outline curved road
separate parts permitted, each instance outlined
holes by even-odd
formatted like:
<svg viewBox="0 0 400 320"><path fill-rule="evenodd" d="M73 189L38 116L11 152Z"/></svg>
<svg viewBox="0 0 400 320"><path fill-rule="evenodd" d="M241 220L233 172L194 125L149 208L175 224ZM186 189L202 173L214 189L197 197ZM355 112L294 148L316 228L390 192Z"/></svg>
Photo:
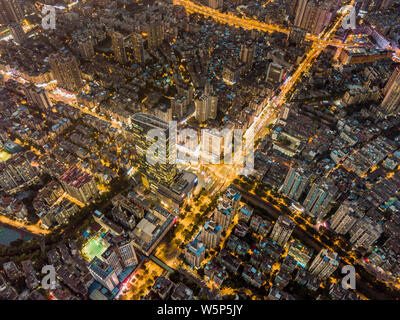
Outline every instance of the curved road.
<svg viewBox="0 0 400 320"><path fill-rule="evenodd" d="M250 193L243 189L235 185L234 187L242 194L242 198L249 204L255 208L261 209L264 214L270 218L277 219L280 215L284 214L269 203L265 201L259 197ZM398 299L400 296L400 292L396 291L392 294L389 292L385 292L377 291L370 282L360 276L361 277L357 277L357 290L368 298L378 300L389 300ZM324 244L315 239L311 234L297 226L293 232L293 235L297 238L301 240L305 245L313 248L314 250L319 251L323 248L327 248ZM358 264L358 268L362 269L366 272L363 266L359 265ZM345 264L341 263L341 267Z"/></svg>
<svg viewBox="0 0 400 320"><path fill-rule="evenodd" d="M173 0L173 4L183 6L187 12L200 14L204 16L209 17L220 23L225 24L236 27L240 27L247 30L257 30L262 31L268 33L278 32L286 34L290 34L290 30L285 28L280 27L277 25L269 24L257 20L246 18L241 18L233 14L229 13L227 14L211 8L207 6L199 4L189 0ZM345 44L338 40L320 39L317 35L307 34L306 39L317 43L322 46L326 46L329 45L337 47L353 47L358 45L356 44Z"/></svg>

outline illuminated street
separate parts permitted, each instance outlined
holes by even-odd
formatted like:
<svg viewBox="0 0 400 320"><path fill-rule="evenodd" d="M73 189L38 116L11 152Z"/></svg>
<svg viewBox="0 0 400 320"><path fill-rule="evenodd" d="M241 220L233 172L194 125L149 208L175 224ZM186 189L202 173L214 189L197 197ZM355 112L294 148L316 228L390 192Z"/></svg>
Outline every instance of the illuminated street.
<svg viewBox="0 0 400 320"><path fill-rule="evenodd" d="M143 300L129 307L151 319L206 317L250 318L252 313L269 315L270 301L281 301L280 310L296 310L284 305L288 301L301 300L302 311L315 310L306 303L345 301L355 304L363 300L400 300L400 35L399 22L400 0L94 0L0 0L0 225L0 300Z"/></svg>

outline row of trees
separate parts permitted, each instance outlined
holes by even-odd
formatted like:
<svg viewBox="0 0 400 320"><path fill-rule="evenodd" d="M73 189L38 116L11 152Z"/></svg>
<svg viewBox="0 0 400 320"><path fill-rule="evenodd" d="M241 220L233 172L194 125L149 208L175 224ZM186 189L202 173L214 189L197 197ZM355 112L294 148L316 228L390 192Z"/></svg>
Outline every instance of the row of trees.
<svg viewBox="0 0 400 320"><path fill-rule="evenodd" d="M82 244L82 237L80 237L83 231L87 229L92 220L92 215L95 209L99 209L100 211L108 205L113 197L130 186L129 178L124 177L122 178L118 178L111 182L110 191L104 193L93 203L83 208L73 216L70 219L68 225L64 228L60 228L54 229L52 233L44 237L47 252L52 249L61 241L68 241L73 240L77 242L78 246ZM25 241L19 240L14 242L9 246L0 246L0 264L11 260L17 263L27 259L31 260L40 267L46 264L46 253L41 251L40 240L36 238L30 241Z"/></svg>

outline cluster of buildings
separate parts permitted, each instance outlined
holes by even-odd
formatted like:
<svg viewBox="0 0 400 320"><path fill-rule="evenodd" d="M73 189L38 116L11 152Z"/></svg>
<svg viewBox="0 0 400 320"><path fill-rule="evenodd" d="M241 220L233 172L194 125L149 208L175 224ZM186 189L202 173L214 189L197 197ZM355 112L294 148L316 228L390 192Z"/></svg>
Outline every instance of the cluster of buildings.
<svg viewBox="0 0 400 320"><path fill-rule="evenodd" d="M112 209L93 212L95 223L107 231L101 236L108 248L85 264L74 243L62 244L47 253L48 261L57 266L58 287L49 292L54 299L109 299L117 294L122 283L138 264L137 251L148 257L175 223L181 207L198 185L198 177L189 171L177 169L181 154L191 154L204 161L218 163L231 150L233 130L250 128L270 99L279 94L281 85L287 82L311 45L309 39L316 39L336 19L341 0L283 0L249 3L239 0L205 0L202 4L218 11L257 18L282 30L271 34L237 28L187 13L183 7L164 1L148 5L142 2L121 4L110 0L76 2L57 9L57 29L46 31L46 41L40 28L32 28L31 21L23 22L25 16L41 16L34 6L22 7L18 0L0 0L0 24L8 27L10 34L0 40L0 147L12 155L0 164L0 214L27 221L29 211L17 195L38 185L44 175L50 181L34 191L32 206L45 229L63 226L83 207L94 202L113 179L129 174L139 187L154 194L162 205L152 205L136 192L122 192L112 199ZM400 70L392 59L399 37L398 27L389 19L397 7L392 0L364 0L357 3L360 12L374 10L380 13L367 15L357 32L342 30L332 41L354 38L362 45L344 48L328 46L293 93L293 99L282 106L279 117L255 153L255 176L262 182L289 198L307 220L330 229L362 253L366 263L379 267L391 275L399 276L400 202L397 195L400 190L400 117ZM314 256L311 250L292 238L296 223L289 215L281 215L274 224L240 203L241 195L231 186L219 200L215 210L193 240L185 247L184 256L190 266L203 270L206 279L220 286L234 274L256 289L269 285L268 298L278 300L295 298L284 290L292 280L314 292L338 269L340 259L335 251L324 249ZM3 267L6 277L0 274L0 295L13 299L28 297L39 299L37 273L32 262L23 261L22 272L11 262ZM182 283L175 284L160 276L148 294L163 299L194 299L194 293ZM333 299L356 299L353 293L344 292L333 283L328 294ZM10 284L14 277L24 276L28 291L20 295ZM184 129L196 133L195 142L175 132ZM147 152L157 142L162 149L152 154ZM203 148L215 143L225 148Z"/></svg>
<svg viewBox="0 0 400 320"><path fill-rule="evenodd" d="M368 271L394 281L398 276L397 260L399 252L395 243L398 238L398 194L399 189L398 156L399 142L398 91L399 70L390 53L379 47L373 48L367 46L363 48L329 49L312 64L307 76L294 93L293 102L283 106L278 120L271 129L271 134L262 141L256 153L255 169L256 175L261 181L292 200L292 210L295 215L300 214L310 222L321 224L346 242L363 256ZM378 41L376 33L368 33L369 41ZM332 295L338 297L341 293L334 293L336 289L332 286ZM368 29L360 29L360 33L367 33ZM385 5L374 2L375 6ZM333 63L329 66L326 61Z"/></svg>
<svg viewBox="0 0 400 320"><path fill-rule="evenodd" d="M230 228L233 223L234 218L237 214L241 195L234 189L231 186L218 201L219 202L213 214L212 219L206 222L193 241L188 244L185 250L185 259L190 265L197 268L201 266L201 264L205 257L206 250L214 250L219 247L222 240L222 234L227 232L228 228Z"/></svg>
<svg viewBox="0 0 400 320"><path fill-rule="evenodd" d="M4 162L0 163L0 172L1 186L2 190L12 195L24 189L25 188L33 185L40 181L36 170L31 164L24 154L16 154Z"/></svg>
<svg viewBox="0 0 400 320"><path fill-rule="evenodd" d="M95 179L101 183L107 183L117 176L119 170L130 171L137 163L143 173L143 184L155 192L176 211L197 183L196 177L188 172L179 173L172 164L155 169L141 161L146 144L141 144L146 131L156 127L165 130L165 124L174 119L180 121L193 114L198 123L186 123L182 126L198 131L205 125L217 130L249 127L265 101L283 80L285 75L302 52L290 49L290 55L282 53L287 44L281 44L278 36L268 35L270 43L275 48L273 54L263 55L269 47L257 40L258 32L230 32L228 28L213 23L209 26L190 19L181 8L162 3L145 8L139 3L133 15L106 0L102 6L95 7L91 2L75 5L59 14L59 28L48 32L49 42L43 41L37 33L32 33L23 42L16 39L2 43L1 69L3 74L5 100L2 125L10 139L15 137L35 147L40 173L47 173L59 180L68 194L84 204L96 197ZM257 63L264 66L267 76L254 82L245 75ZM67 172L60 175L60 164L55 172L48 167L48 156L66 165ZM187 30L202 32L201 44L188 31L180 38L180 31ZM222 46L211 56L207 49L220 42ZM210 133L209 139L218 139L223 145L225 137ZM87 21L84 28L77 28L80 15ZM147 92L148 83L159 88L157 92ZM224 76L230 67L235 80ZM21 21L20 15L16 15L10 22L17 23ZM221 154L206 154L210 158L221 158ZM172 86L174 95L167 100L162 97L170 94ZM20 183L15 191L18 192L27 185ZM212 7L222 8L222 3L212 3ZM104 48L104 42L109 38L110 48ZM168 53L166 57L159 54L159 48ZM12 5L6 11L19 12ZM117 15L123 16L122 20L112 19ZM10 94L14 97L10 106ZM243 119L241 110L247 115ZM61 39L69 39L65 44ZM75 125L78 119L82 124Z"/></svg>
<svg viewBox="0 0 400 320"><path fill-rule="evenodd" d="M14 218L16 218L22 220L26 220L28 215L28 211L24 203L20 200L12 196L10 196L3 194L4 195L0 195L0 209L1 215L8 216Z"/></svg>
<svg viewBox="0 0 400 320"><path fill-rule="evenodd" d="M161 206L153 206L143 197L131 191L126 197L120 194L114 197L112 200L113 207L106 217L101 211L96 210L93 216L96 223L107 230L119 235L127 235L132 241L134 247L141 251L144 255L149 256L154 250L165 235L172 227L176 221L177 217Z"/></svg>
<svg viewBox="0 0 400 320"><path fill-rule="evenodd" d="M63 243L58 244L56 248L48 251L46 260L51 269L42 270L42 267L29 260L22 261L20 265L12 261L3 264L0 276L0 295L2 299L9 300L46 300L50 299L57 300L79 300L89 298L89 290L95 280L89 271L88 265L80 255L76 243L72 241L67 244ZM54 275L52 272L54 266Z"/></svg>
<svg viewBox="0 0 400 320"><path fill-rule="evenodd" d="M101 257L96 256L89 262L88 267L91 274L96 281L90 289L91 298L95 300L104 300L109 299L110 293L113 298L118 293L121 288L121 286L129 277L138 264L138 260L133 242L127 234L116 236L109 232L103 237L109 246L101 255Z"/></svg>
<svg viewBox="0 0 400 320"><path fill-rule="evenodd" d="M156 279L149 292L144 299L147 300L193 300L198 298L194 294L192 289L191 289L182 282L175 283L163 276L161 276Z"/></svg>
<svg viewBox="0 0 400 320"><path fill-rule="evenodd" d="M33 265L32 260L23 260L20 266L11 261L3 264L2 269L3 273L0 273L0 296L2 300L47 300L43 294L43 291L41 292L37 290L40 284L38 274ZM16 289L18 282L23 283L22 288Z"/></svg>
<svg viewBox="0 0 400 320"><path fill-rule="evenodd" d="M81 255L75 242L71 242L66 245L62 243L55 248L47 252L47 257L49 264L55 267L56 275L56 285L48 290L49 299L66 300L88 299L95 300L111 300L117 295L123 284L129 277L138 264L136 253L131 241L126 235L118 236L108 233L106 236L108 247L101 257L96 256L89 262L84 259Z"/></svg>
<svg viewBox="0 0 400 320"><path fill-rule="evenodd" d="M322 249L317 253L293 237L293 232L297 225L290 216L282 214L274 224L254 213L252 208L248 205L244 204L233 210L234 205L229 201L230 209L227 204L215 211L213 220L208 220L194 240L189 243L185 250L185 260L190 266L202 271L205 281L222 288L226 285L226 281L235 276L240 276L250 287L258 289L267 286L267 298L273 300L296 299L293 295L285 291L290 282L294 282L304 287L313 297L321 299L360 299L353 291L341 296L329 293L336 288L330 288L325 297L316 293L323 283L339 269L340 259L337 253L329 249ZM240 193L235 193L231 187L220 200L220 206L230 195L240 200ZM361 239L363 235L354 233L354 238ZM218 211L222 209L222 215L218 216ZM227 238L224 232L231 232Z"/></svg>

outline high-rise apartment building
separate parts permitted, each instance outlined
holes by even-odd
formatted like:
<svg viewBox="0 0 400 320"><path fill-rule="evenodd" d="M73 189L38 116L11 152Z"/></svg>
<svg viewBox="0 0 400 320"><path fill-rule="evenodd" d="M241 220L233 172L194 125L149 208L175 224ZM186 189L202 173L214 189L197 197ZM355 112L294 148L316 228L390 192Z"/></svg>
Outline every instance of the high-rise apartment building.
<svg viewBox="0 0 400 320"><path fill-rule="evenodd" d="M9 193L13 193L21 188L34 182L38 182L38 177L36 172L24 155L16 154L4 162L0 162L0 187L5 191Z"/></svg>
<svg viewBox="0 0 400 320"><path fill-rule="evenodd" d="M161 46L162 43L164 39L164 26L162 21L153 21L147 25L147 27L148 45L149 49L155 49Z"/></svg>
<svg viewBox="0 0 400 320"><path fill-rule="evenodd" d="M325 279L329 277L339 266L339 258L337 253L332 251L328 249L322 249L312 262L310 266L309 271L320 279Z"/></svg>
<svg viewBox="0 0 400 320"><path fill-rule="evenodd" d="M72 197L76 199L85 204L86 204L95 199L98 195L98 188L94 178L87 173L82 171L76 167L72 167L63 174L59 179L65 191Z"/></svg>
<svg viewBox="0 0 400 320"><path fill-rule="evenodd" d="M204 163L208 163L219 164L230 156L231 156L234 128L233 123L228 123L220 130L214 129L206 129L202 130L200 144L201 142L201 159ZM236 159L231 159L234 161Z"/></svg>
<svg viewBox="0 0 400 320"><path fill-rule="evenodd" d="M202 230L201 235L201 240L205 245L208 249L214 248L218 246L221 240L222 227L213 221L207 221Z"/></svg>
<svg viewBox="0 0 400 320"><path fill-rule="evenodd" d="M382 103L381 102L381 107L386 115L389 115L394 113L398 113L400 110L400 76L397 76L397 77L389 87L388 84L385 88L386 94Z"/></svg>
<svg viewBox="0 0 400 320"><path fill-rule="evenodd" d="M190 106L192 105L194 97L194 89L192 85L183 82L176 78L176 84L177 94L171 101L171 105L173 118L179 121L183 119L187 112Z"/></svg>
<svg viewBox="0 0 400 320"><path fill-rule="evenodd" d="M58 86L70 91L75 92L82 88L83 84L77 60L73 55L69 54L63 54L59 53L57 54L51 54L49 57L49 62L54 78L57 80Z"/></svg>
<svg viewBox="0 0 400 320"><path fill-rule="evenodd" d="M222 75L222 79L223 79L225 83L229 84L231 86L235 85L239 77L244 70L237 60L231 60L227 62L223 68Z"/></svg>
<svg viewBox="0 0 400 320"><path fill-rule="evenodd" d="M295 11L294 20L294 25L303 29L304 29L313 34L318 35L323 31L325 27L329 25L338 8L336 2L331 0L298 0L294 2L296 7Z"/></svg>
<svg viewBox="0 0 400 320"><path fill-rule="evenodd" d="M218 204L217 207L214 212L213 219L215 223L222 227L223 230L227 230L232 223L234 216L236 212L230 201L226 199L220 199Z"/></svg>
<svg viewBox="0 0 400 320"><path fill-rule="evenodd" d="M186 248L185 249L185 258L188 263L195 267L199 267L204 259L205 257L205 249L206 249L203 243L198 241L198 239L195 239L195 240L188 244Z"/></svg>
<svg viewBox="0 0 400 320"><path fill-rule="evenodd" d="M282 80L284 75L284 67L277 63L271 62L268 67L266 79L266 81L271 83L273 84L277 84L281 83Z"/></svg>
<svg viewBox="0 0 400 320"><path fill-rule="evenodd" d="M132 38L133 52L135 62L140 64L144 63L145 58L144 49L144 40L141 34L137 33L134 33L131 38Z"/></svg>
<svg viewBox="0 0 400 320"><path fill-rule="evenodd" d="M156 116L158 118L166 122L168 122L172 121L172 109L171 105L165 104L159 104L157 107L150 110L148 111L150 112Z"/></svg>
<svg viewBox="0 0 400 320"><path fill-rule="evenodd" d="M224 1L222 0L208 0L208 6L213 9L219 9L223 8Z"/></svg>
<svg viewBox="0 0 400 320"><path fill-rule="evenodd" d="M281 215L277 220L273 228L271 233L270 238L281 246L283 246L287 243L290 238L290 237L296 226L295 222L287 215Z"/></svg>
<svg viewBox="0 0 400 320"><path fill-rule="evenodd" d="M252 67L254 60L255 55L256 47L255 45L251 43L246 43L248 44L243 44L241 47L240 58L241 62L245 63L246 64L248 69L249 69Z"/></svg>
<svg viewBox="0 0 400 320"><path fill-rule="evenodd" d="M284 182L281 190L283 194L284 194L291 199L298 201L301 196L304 192L309 183L310 179L310 174L307 170L302 167L294 167L292 166L289 170Z"/></svg>
<svg viewBox="0 0 400 320"><path fill-rule="evenodd" d="M139 170L142 175L144 185L149 188L158 189L157 184L159 183L168 186L172 185L177 175L176 158L176 136L173 134L170 135L169 124L153 115L142 113L135 113L131 119L131 125L125 129L126 136L135 146L137 154L137 159L140 167ZM160 146L158 152L152 149L155 145ZM151 136L151 133L158 134L159 137ZM171 131L175 131L172 127Z"/></svg>
<svg viewBox="0 0 400 320"><path fill-rule="evenodd" d="M206 122L209 119L216 119L218 108L218 97L214 94L212 86L208 81L205 87L204 94L200 98L195 100L195 112L196 120L200 123Z"/></svg>
<svg viewBox="0 0 400 320"><path fill-rule="evenodd" d="M384 96L385 95L386 95L393 85L395 81L399 78L400 78L400 66L398 66L393 72L391 76L387 82L382 92Z"/></svg>
<svg viewBox="0 0 400 320"><path fill-rule="evenodd" d="M86 36L78 40L78 43L80 55L83 59L91 59L94 55L95 54L94 49L93 41L90 37L86 37Z"/></svg>
<svg viewBox="0 0 400 320"><path fill-rule="evenodd" d="M197 121L200 123L206 122L209 119L215 119L216 115L218 99L217 97L202 95L201 97L195 100L195 107L196 113L195 113Z"/></svg>
<svg viewBox="0 0 400 320"><path fill-rule="evenodd" d="M294 44L302 44L305 40L307 32L307 31L298 27L294 27L290 29L290 32L288 37L289 43Z"/></svg>
<svg viewBox="0 0 400 320"><path fill-rule="evenodd" d="M11 22L19 22L23 20L24 18L24 12L20 1L18 0L0 0L0 24L1 24L5 25Z"/></svg>
<svg viewBox="0 0 400 320"><path fill-rule="evenodd" d="M114 269L117 274L122 270L128 267L132 267L137 265L138 261L135 249L132 241L127 234L124 234L119 236L115 236L109 239L110 246L102 255L102 259L107 263Z"/></svg>
<svg viewBox="0 0 400 320"><path fill-rule="evenodd" d="M358 220L354 225L350 231L350 241L355 248L362 247L367 249L380 237L383 232L383 228L382 225L374 221L367 217L362 217L364 218Z"/></svg>
<svg viewBox="0 0 400 320"><path fill-rule="evenodd" d="M307 266L312 257L312 250L301 244L298 240L293 240L295 241L291 242L288 251L288 256L292 257L296 260L297 264L304 268Z"/></svg>
<svg viewBox="0 0 400 320"><path fill-rule="evenodd" d="M119 281L116 272L111 266L106 263L102 261L97 257L94 257L92 261L89 264L88 268L90 272L95 279L97 281L100 283L110 291L112 291L119 285Z"/></svg>
<svg viewBox="0 0 400 320"><path fill-rule="evenodd" d="M183 97L176 97L172 99L171 100L171 104L172 114L173 118L179 121L182 119L187 112L189 102L186 96L181 96Z"/></svg>
<svg viewBox="0 0 400 320"><path fill-rule="evenodd" d="M112 44L112 48L114 55L115 58L118 62L122 64L126 64L128 61L126 53L125 45L125 41L124 37L121 33L117 32L113 32L111 36Z"/></svg>
<svg viewBox="0 0 400 320"><path fill-rule="evenodd" d="M32 84L27 86L24 89L27 100L34 105L35 105L39 107L44 110L49 109L53 106L53 104L50 99L48 93L45 88L40 88Z"/></svg>
<svg viewBox="0 0 400 320"><path fill-rule="evenodd" d="M225 192L223 195L223 203L228 203L228 204L232 209L232 210L235 215L238 211L241 198L241 194L236 189L231 186L225 191Z"/></svg>
<svg viewBox="0 0 400 320"><path fill-rule="evenodd" d="M113 270L118 274L121 270L122 272L123 267L116 251L111 245L106 251L102 253L101 257L104 262L113 268Z"/></svg>
<svg viewBox="0 0 400 320"><path fill-rule="evenodd" d="M194 89L192 85L185 83L181 81L180 83L179 80L176 86L178 96L185 96L188 100L188 104L190 104L193 102L194 94Z"/></svg>
<svg viewBox="0 0 400 320"><path fill-rule="evenodd" d="M9 24L9 28L15 42L19 44L21 44L26 41L26 36L22 26L19 22L12 22Z"/></svg>
<svg viewBox="0 0 400 320"><path fill-rule="evenodd" d="M347 234L353 226L361 217L360 213L359 208L356 202L352 202L348 200L345 200L338 209L332 217L330 223L330 227L337 233L343 235Z"/></svg>
<svg viewBox="0 0 400 320"><path fill-rule="evenodd" d="M328 180L324 180L320 179L322 180L317 181L312 185L311 189L308 193L303 205L310 216L318 220L323 217L328 206L334 199L336 195L338 190L336 186L332 182Z"/></svg>
<svg viewBox="0 0 400 320"><path fill-rule="evenodd" d="M126 268L127 267L132 267L137 265L138 264L138 260L137 258L135 249L132 241L127 234L125 234L116 238L115 244L116 250L121 261L123 266Z"/></svg>

